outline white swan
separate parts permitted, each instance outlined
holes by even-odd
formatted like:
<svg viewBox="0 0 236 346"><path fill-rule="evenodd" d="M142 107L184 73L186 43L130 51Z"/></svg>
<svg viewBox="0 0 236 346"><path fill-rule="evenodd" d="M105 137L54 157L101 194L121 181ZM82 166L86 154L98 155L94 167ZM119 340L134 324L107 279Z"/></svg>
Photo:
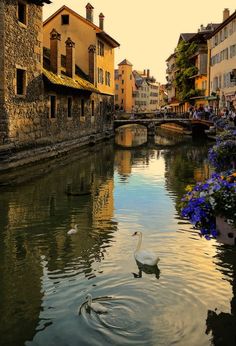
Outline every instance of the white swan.
<svg viewBox="0 0 236 346"><path fill-rule="evenodd" d="M78 232L78 225L76 224L75 223L74 228L70 229L67 233L69 235L70 235L74 234Z"/></svg>
<svg viewBox="0 0 236 346"><path fill-rule="evenodd" d="M107 313L108 311L108 309L99 303L95 302L92 301L92 296L91 294L87 294L87 298L86 296L88 306L95 312L98 313Z"/></svg>
<svg viewBox="0 0 236 346"><path fill-rule="evenodd" d="M139 240L137 246L137 247L134 253L135 260L142 264L152 266L157 265L160 259L157 255L148 250L140 250L142 241L142 232L138 231L131 236L135 236L137 235L139 236Z"/></svg>

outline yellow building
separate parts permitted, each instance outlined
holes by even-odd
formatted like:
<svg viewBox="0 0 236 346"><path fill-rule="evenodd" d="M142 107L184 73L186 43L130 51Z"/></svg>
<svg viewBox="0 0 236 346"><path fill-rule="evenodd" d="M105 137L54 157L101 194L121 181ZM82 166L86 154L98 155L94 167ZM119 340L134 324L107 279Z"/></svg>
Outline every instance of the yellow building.
<svg viewBox="0 0 236 346"><path fill-rule="evenodd" d="M116 107L118 107L128 113L132 111L133 109L133 93L135 85L132 70L132 64L126 59L125 59L120 63L118 65L118 70L115 71L115 103Z"/></svg>
<svg viewBox="0 0 236 346"><path fill-rule="evenodd" d="M93 23L93 7L89 2L86 6L86 19L68 7L67 6L63 6L51 16L44 21L43 28L43 46L50 49L50 42L49 38L52 31L54 28L61 36L61 54L66 56L66 45L64 44L69 36L75 44L75 62L89 78L90 82L94 84L98 88L100 92L107 94L114 95L114 48L118 47L119 43L110 36L104 31L104 15L100 12L99 19L99 27Z"/></svg>
<svg viewBox="0 0 236 346"><path fill-rule="evenodd" d="M132 64L125 58L119 65L118 63L118 68L115 72L115 101L116 109L119 109L127 113L136 112L134 113L145 112L153 112L160 108L159 103L159 92L160 85L153 76L150 76L150 70L137 71L132 69Z"/></svg>

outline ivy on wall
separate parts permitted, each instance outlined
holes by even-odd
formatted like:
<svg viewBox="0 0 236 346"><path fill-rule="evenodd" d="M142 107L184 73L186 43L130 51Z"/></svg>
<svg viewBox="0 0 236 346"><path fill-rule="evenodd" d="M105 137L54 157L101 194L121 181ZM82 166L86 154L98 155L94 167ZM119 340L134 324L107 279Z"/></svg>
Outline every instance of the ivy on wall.
<svg viewBox="0 0 236 346"><path fill-rule="evenodd" d="M175 60L177 71L175 77L175 85L178 99L181 101L188 101L191 97L196 96L198 92L194 86L194 78L190 78L198 73L198 68L194 64L194 60L191 58L197 50L198 47L196 43L193 42L191 43L181 40L176 49L176 62Z"/></svg>

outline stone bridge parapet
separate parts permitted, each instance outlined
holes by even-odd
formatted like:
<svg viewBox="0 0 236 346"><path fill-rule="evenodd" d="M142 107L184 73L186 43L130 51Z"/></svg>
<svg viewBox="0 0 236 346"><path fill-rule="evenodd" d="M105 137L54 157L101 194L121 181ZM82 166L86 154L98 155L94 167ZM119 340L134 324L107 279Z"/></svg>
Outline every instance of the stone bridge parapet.
<svg viewBox="0 0 236 346"><path fill-rule="evenodd" d="M193 133L195 129L199 129L203 131L209 129L213 124L213 122L206 120L197 119L175 118L170 118L164 119L133 119L117 120L119 119L114 120L114 130L122 126L129 125L141 125L146 127L147 129L148 135L154 135L156 127L160 126L163 124L175 124L180 126L185 130L190 131Z"/></svg>

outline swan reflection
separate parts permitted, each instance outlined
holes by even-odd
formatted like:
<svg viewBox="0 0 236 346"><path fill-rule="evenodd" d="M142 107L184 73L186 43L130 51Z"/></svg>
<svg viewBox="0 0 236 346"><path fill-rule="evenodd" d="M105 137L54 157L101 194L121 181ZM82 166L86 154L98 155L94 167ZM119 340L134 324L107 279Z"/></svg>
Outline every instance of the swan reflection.
<svg viewBox="0 0 236 346"><path fill-rule="evenodd" d="M158 280L160 277L160 270L157 265L152 266L144 264L141 263L136 260L136 263L139 271L137 272L139 273L132 273L135 279L136 278L142 278L142 273L144 272L146 274L154 274Z"/></svg>

